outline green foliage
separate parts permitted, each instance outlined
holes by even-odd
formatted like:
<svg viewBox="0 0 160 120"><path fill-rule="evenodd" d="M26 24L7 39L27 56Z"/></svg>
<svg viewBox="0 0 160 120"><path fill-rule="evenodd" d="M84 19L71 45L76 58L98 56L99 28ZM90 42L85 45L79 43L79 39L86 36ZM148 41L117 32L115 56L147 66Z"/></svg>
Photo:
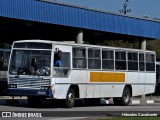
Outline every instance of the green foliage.
<svg viewBox="0 0 160 120"><path fill-rule="evenodd" d="M130 41L132 40L128 41L130 40L103 40L99 41L94 40L87 42L90 44L97 45L108 46L117 47L130 48L134 48L138 49L139 47L139 41L137 40L132 41L134 40Z"/></svg>
<svg viewBox="0 0 160 120"><path fill-rule="evenodd" d="M0 43L0 48L9 48L10 44L8 43Z"/></svg>
<svg viewBox="0 0 160 120"><path fill-rule="evenodd" d="M149 40L151 41L147 41L147 50L151 50L156 52L156 55L159 60L160 58L160 40Z"/></svg>

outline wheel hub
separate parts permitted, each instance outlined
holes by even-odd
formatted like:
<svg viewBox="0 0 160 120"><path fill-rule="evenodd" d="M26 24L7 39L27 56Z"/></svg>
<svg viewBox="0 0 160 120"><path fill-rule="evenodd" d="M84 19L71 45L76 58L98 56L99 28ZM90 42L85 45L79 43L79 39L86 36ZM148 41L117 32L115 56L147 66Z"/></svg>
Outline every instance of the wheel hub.
<svg viewBox="0 0 160 120"><path fill-rule="evenodd" d="M69 93L68 96L68 101L69 103L73 103L74 101L74 95L71 93Z"/></svg>

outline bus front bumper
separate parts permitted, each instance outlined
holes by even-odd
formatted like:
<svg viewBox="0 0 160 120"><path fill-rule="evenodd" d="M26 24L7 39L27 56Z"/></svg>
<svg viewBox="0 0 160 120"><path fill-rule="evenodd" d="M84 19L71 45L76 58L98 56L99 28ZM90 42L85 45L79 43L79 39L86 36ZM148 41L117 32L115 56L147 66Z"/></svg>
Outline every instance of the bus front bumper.
<svg viewBox="0 0 160 120"><path fill-rule="evenodd" d="M18 89L13 88L9 88L8 90L8 94L12 96L39 96L50 97L54 96L52 95L52 91L50 90L42 90L28 89L20 89L16 88Z"/></svg>

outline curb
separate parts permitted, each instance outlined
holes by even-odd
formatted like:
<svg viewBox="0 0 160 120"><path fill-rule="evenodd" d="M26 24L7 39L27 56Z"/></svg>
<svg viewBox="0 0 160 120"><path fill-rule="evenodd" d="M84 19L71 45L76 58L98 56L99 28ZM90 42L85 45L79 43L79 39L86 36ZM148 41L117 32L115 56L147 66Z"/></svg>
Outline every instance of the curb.
<svg viewBox="0 0 160 120"><path fill-rule="evenodd" d="M155 104L159 103L160 105L160 100L131 100L131 102L129 102L133 105L144 104ZM113 103L113 101L102 99L101 98L100 104L108 104Z"/></svg>
<svg viewBox="0 0 160 120"><path fill-rule="evenodd" d="M131 100L130 104L134 105L145 104L160 104L160 100L148 100L142 99L144 100ZM104 104L102 105L113 103L113 102L114 101L110 100L101 99L100 104Z"/></svg>
<svg viewBox="0 0 160 120"><path fill-rule="evenodd" d="M160 100L131 100L131 104L155 104L160 103Z"/></svg>
<svg viewBox="0 0 160 120"><path fill-rule="evenodd" d="M9 98L0 98L0 104L6 105L7 104L19 104L17 105L22 104L24 104L25 103L27 99L23 99L22 97L22 99L16 98L15 99Z"/></svg>

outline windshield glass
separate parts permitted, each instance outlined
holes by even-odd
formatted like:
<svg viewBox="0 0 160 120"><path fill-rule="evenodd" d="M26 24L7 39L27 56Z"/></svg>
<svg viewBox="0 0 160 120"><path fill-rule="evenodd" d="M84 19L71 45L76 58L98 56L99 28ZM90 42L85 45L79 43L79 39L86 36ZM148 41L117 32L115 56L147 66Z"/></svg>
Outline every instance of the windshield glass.
<svg viewBox="0 0 160 120"><path fill-rule="evenodd" d="M50 74L50 63L51 55L51 51L29 50L13 50L10 63L9 72L10 74L15 75L36 75L49 76Z"/></svg>

